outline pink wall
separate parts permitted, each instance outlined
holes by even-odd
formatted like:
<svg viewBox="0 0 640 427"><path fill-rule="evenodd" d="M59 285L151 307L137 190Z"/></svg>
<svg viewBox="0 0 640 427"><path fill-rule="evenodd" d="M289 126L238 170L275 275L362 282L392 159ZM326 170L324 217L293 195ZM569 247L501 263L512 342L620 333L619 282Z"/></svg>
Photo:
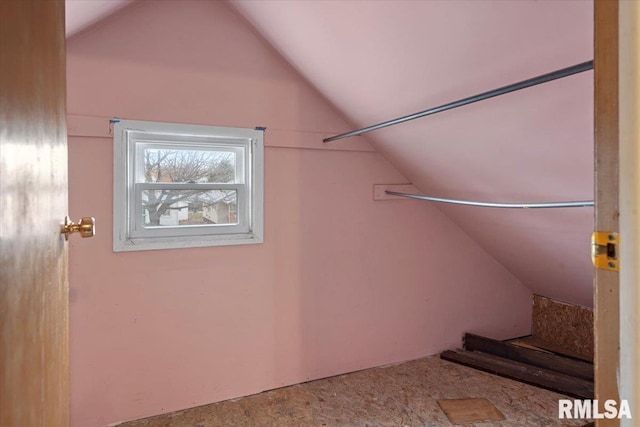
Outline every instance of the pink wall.
<svg viewBox="0 0 640 427"><path fill-rule="evenodd" d="M390 164L364 141L358 144L322 146L322 136L350 126L224 3L196 1L137 3L68 42L68 79L70 206L72 216L94 215L98 221L98 235L91 239L70 241L72 425L87 427L103 425L241 396L297 382L420 357L459 345L463 331L483 333L500 338L528 333L531 292L433 206L407 201L373 202L373 184L407 182ZM111 252L112 194L112 141L108 134L108 118L116 116L130 119L168 121L229 126L267 126L265 157L265 244L257 245L120 253Z"/></svg>

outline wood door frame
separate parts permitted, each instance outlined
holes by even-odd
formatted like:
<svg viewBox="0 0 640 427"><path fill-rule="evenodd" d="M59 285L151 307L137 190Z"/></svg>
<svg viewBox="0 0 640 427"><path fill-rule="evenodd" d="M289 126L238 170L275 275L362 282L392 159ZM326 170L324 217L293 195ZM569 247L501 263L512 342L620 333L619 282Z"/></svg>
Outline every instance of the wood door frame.
<svg viewBox="0 0 640 427"><path fill-rule="evenodd" d="M640 113L640 79L639 68L640 56L637 51L639 37L640 6L635 2L594 0L595 34L594 65L595 101L595 230L620 232L619 256L621 273L596 269L594 276L595 336L595 398L602 402L612 398L619 404L621 397L630 403L632 416L640 418L640 373L637 368L640 363L640 338L637 332L640 328L640 303L638 255L639 232L637 207L640 203L639 188L640 175L639 140L640 132L637 118ZM627 419L597 419L596 427L632 426L634 421Z"/></svg>
<svg viewBox="0 0 640 427"><path fill-rule="evenodd" d="M600 231L619 232L618 185L618 143L619 139L618 116L618 1L596 0L594 4L594 84L595 136L594 140L595 152L595 230ZM619 272L595 269L594 277L595 391L595 399L602 401L609 399L619 400L617 378L619 367ZM600 427L620 426L618 419L596 420L596 425Z"/></svg>
<svg viewBox="0 0 640 427"><path fill-rule="evenodd" d="M640 168L640 124L638 120L640 116L640 54L638 50L640 43L640 3L636 1L624 1L619 3L618 21L619 25L619 155L619 193L621 250L620 255L620 345L619 388L620 398L629 401L632 416L637 420L640 416L640 314L640 245ZM634 420L623 419L620 425L632 427Z"/></svg>

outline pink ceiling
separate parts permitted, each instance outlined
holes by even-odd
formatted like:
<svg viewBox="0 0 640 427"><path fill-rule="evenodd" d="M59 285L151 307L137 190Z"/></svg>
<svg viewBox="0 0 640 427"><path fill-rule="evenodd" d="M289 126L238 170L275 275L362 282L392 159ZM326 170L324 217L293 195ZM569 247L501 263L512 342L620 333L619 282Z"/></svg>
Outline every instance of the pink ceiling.
<svg viewBox="0 0 640 427"><path fill-rule="evenodd" d="M230 2L291 63L357 126L369 125L592 59L593 5L588 1L300 1L238 1ZM553 201L593 199L593 75L592 71L366 135L410 181L425 193L445 197L495 201ZM441 209L534 292L585 305L592 305L592 274L589 241L593 225L593 208L516 211L439 205Z"/></svg>
<svg viewBox="0 0 640 427"><path fill-rule="evenodd" d="M66 36L69 37L96 23L101 20L130 3L133 0L65 0Z"/></svg>
<svg viewBox="0 0 640 427"><path fill-rule="evenodd" d="M357 126L373 124L592 59L593 5L590 1L356 1L264 1L234 0L229 3L255 27L257 31ZM589 72L368 134L366 138L424 193L436 196L494 201L553 201L593 199L593 72ZM589 238L593 227L592 208L516 211L442 205L438 207L535 293L592 306L592 269L589 256ZM68 33L79 30L126 3L118 0L104 2L67 0ZM109 3L113 8L105 11L98 3ZM410 200L393 203L428 203Z"/></svg>

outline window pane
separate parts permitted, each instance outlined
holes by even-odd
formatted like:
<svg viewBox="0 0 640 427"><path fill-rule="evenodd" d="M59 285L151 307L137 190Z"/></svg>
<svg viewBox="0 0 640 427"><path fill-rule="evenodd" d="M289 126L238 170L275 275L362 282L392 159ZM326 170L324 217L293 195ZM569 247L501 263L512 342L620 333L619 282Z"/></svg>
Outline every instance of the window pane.
<svg viewBox="0 0 640 427"><path fill-rule="evenodd" d="M237 214L237 190L164 190L142 190L142 207L143 223L144 227L168 226L174 227L178 226L211 225L219 224L226 225L238 225Z"/></svg>
<svg viewBox="0 0 640 427"><path fill-rule="evenodd" d="M157 182L176 183L237 183L242 181L242 177L237 177L236 170L237 155L236 151L191 150L145 148L143 152L144 176L139 182L153 183Z"/></svg>

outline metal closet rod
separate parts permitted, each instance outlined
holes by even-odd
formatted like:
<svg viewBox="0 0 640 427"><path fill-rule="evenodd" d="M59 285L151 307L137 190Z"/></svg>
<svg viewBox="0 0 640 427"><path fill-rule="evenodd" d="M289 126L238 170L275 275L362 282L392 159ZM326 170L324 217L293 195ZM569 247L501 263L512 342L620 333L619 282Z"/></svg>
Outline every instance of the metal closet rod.
<svg viewBox="0 0 640 427"><path fill-rule="evenodd" d="M406 193L396 192L387 190L385 193L391 195L415 199L446 203L472 206L498 208L525 209L556 208L583 207L594 206L594 201L580 201L558 202L534 203L505 203L483 202L433 197Z"/></svg>
<svg viewBox="0 0 640 427"><path fill-rule="evenodd" d="M323 139L324 143L332 142L341 139L366 133L372 131L402 123L419 118L445 111L473 103L519 90L579 73L593 69L593 60L558 70L499 88L426 110L380 123L356 130L333 136Z"/></svg>

